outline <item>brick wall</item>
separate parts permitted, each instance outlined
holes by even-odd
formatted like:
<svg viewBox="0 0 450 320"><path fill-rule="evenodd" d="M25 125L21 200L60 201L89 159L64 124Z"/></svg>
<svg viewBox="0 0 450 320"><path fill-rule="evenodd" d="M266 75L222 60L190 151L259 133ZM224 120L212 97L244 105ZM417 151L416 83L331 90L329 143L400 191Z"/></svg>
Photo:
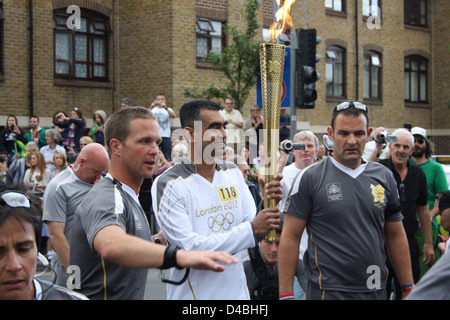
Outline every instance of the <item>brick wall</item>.
<svg viewBox="0 0 450 320"><path fill-rule="evenodd" d="M4 69L4 79L0 84L0 114L8 114L13 112L20 115L27 113L29 104L28 95L28 66L29 68L28 49L29 33L27 29L28 25L28 12L25 0L18 1L3 1L3 11L5 16L4 25L4 59L3 63Z"/></svg>
<svg viewBox="0 0 450 320"><path fill-rule="evenodd" d="M196 86L204 89L212 83L221 86L225 80L223 74L219 71L197 64L195 27L196 16L225 17L227 24L244 27L242 12L246 3L241 0L180 0L174 1L152 0L55 0L51 1L34 1L34 112L44 118L49 117L58 109L69 111L74 106L80 107L87 119L97 109L103 109L109 114L118 108L119 100L124 97L131 97L137 105L148 106L159 92L165 93L169 104L177 109L189 99L182 95L182 88ZM382 53L382 102L368 104L372 126L401 127L406 123L435 130L435 135L446 154L450 152L447 141L450 137L450 111L446 104L450 97L450 89L448 85L449 63L448 47L444 44L449 42L449 18L450 2L446 0L430 1L430 29L408 28L403 24L403 1L394 1L382 6L382 29L369 29L358 7L358 90L356 84L355 10L353 1L346 1L346 15L328 14L324 7L324 1L296 1L292 9L294 28L316 28L323 41L318 47L318 53L324 58L316 66L323 78L317 82L318 97L315 110L297 110L297 118L301 124L314 129L318 133L324 132L329 123L332 109L338 101L326 98L325 66L326 44L340 44L346 48L346 84L347 100L362 99L363 81L363 51L375 48ZM70 2L83 8L96 9L109 16L113 32L109 36L109 62L110 82L100 87L91 83L86 86L76 85L63 85L53 78L53 45L52 14L54 8L65 6ZM29 114L28 0L1 0L5 14L4 29L4 75L0 82L0 119L11 112L26 119ZM404 105L403 68L404 56L417 51L430 59L429 78L429 91L430 103L426 105ZM258 19L260 26L268 27L272 19L272 0L263 0ZM244 117L249 116L249 107L256 102L255 91L249 98L244 109Z"/></svg>
<svg viewBox="0 0 450 320"><path fill-rule="evenodd" d="M112 0L99 1L95 2L91 1L69 0L71 1L33 1L33 29L34 39L33 43L34 57L33 73L34 87L34 113L44 118L52 116L55 111L62 110L68 112L75 106L81 109L85 118L91 118L94 111L101 108L108 114L112 113L115 102L112 95L112 83L106 84L105 88L99 88L97 83L78 83L65 82L71 85L61 85L54 79L53 52L53 10L70 2L70 4L80 5L81 9L85 8L101 10L105 8L111 8ZM4 23L5 29L5 44L4 48L5 60L4 80L0 84L0 100L4 102L0 108L0 114L4 115L12 111L19 116L29 116L30 111L29 88L29 33L27 29L29 25L28 1L22 0L4 0L3 5L6 18ZM110 56L110 70L112 70L112 57ZM109 79L114 79L112 72Z"/></svg>

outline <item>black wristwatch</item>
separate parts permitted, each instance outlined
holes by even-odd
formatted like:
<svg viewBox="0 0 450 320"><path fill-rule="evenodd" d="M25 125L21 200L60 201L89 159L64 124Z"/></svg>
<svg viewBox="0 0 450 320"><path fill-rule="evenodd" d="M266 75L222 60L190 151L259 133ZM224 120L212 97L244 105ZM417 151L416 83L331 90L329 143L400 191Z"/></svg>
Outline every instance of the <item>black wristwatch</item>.
<svg viewBox="0 0 450 320"><path fill-rule="evenodd" d="M158 236L154 235L151 236L151 237L156 244L161 244L161 241Z"/></svg>

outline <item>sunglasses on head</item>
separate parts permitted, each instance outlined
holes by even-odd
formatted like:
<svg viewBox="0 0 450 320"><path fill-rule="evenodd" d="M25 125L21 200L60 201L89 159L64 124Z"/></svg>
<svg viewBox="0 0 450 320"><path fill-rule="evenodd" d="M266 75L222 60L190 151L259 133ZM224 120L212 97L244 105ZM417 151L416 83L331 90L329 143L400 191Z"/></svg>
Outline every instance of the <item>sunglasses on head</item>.
<svg viewBox="0 0 450 320"><path fill-rule="evenodd" d="M19 191L5 191L1 193L0 194L0 205L6 205L13 208L30 208L31 206L30 200L28 196L24 193Z"/></svg>
<svg viewBox="0 0 450 320"><path fill-rule="evenodd" d="M341 103L336 106L336 111L340 111L348 108L352 105L356 108L365 111L367 111L367 107L365 104L358 101L346 101Z"/></svg>

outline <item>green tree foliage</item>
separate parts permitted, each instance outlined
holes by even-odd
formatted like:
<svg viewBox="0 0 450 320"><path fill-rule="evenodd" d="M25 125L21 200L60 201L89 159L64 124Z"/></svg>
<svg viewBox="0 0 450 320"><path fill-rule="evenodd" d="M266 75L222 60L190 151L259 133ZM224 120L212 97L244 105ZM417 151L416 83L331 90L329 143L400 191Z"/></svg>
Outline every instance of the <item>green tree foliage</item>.
<svg viewBox="0 0 450 320"><path fill-rule="evenodd" d="M244 33L235 26L226 26L224 32L231 40L229 45L225 48L221 54L216 54L211 51L208 54L206 60L212 63L214 67L221 71L226 78L226 82L222 88L218 88L213 84L201 91L195 87L191 89L184 88L183 93L186 97L207 99L216 98L223 99L229 95L233 100L235 108L241 111L249 95L251 90L256 84L256 78L260 72L259 47L260 43L254 39L259 28L257 21L257 12L260 7L260 0L247 0L243 15L246 22L246 28Z"/></svg>

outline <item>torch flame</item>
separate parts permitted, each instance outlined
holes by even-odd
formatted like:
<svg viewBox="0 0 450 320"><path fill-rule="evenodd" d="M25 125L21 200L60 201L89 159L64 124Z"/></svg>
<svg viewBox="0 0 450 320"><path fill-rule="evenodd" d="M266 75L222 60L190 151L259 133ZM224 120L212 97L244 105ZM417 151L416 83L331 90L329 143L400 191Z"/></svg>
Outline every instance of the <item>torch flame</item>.
<svg viewBox="0 0 450 320"><path fill-rule="evenodd" d="M279 36L285 31L287 26L293 27L292 19L290 13L291 7L295 2L295 0L285 0L281 8L279 8L275 15L277 21L272 24L269 29L271 34L271 36L268 42L275 43ZM278 7L280 7L281 0L277 0Z"/></svg>

